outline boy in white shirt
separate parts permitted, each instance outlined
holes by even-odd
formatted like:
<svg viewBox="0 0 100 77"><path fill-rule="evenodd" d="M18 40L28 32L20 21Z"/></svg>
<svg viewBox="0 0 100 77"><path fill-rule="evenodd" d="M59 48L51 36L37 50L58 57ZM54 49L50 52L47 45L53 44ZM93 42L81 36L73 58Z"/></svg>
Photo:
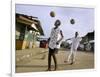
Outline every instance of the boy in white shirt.
<svg viewBox="0 0 100 77"><path fill-rule="evenodd" d="M58 51L57 47L63 38L63 36L62 32L59 27L61 24L60 20L56 20L54 26L56 27L52 28L49 40L48 39L49 44L49 48L48 59L48 67L47 71L51 71L51 57L53 57L54 62L55 66L54 70L58 69L57 68L57 64L56 55L55 55ZM58 35L59 35L60 33L61 37L60 39Z"/></svg>
<svg viewBox="0 0 100 77"><path fill-rule="evenodd" d="M71 50L69 55L67 61L63 61L66 62L70 62L71 66L75 61L75 54L80 43L80 41L83 39L80 37L78 37L78 32L75 32L75 37L71 38L72 39L68 39L66 40L71 40L72 41Z"/></svg>

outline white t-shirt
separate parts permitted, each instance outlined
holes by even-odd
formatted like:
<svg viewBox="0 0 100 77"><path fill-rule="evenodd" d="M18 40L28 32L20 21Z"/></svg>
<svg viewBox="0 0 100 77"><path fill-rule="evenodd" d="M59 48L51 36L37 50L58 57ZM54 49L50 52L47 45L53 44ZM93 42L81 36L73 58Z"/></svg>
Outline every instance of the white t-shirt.
<svg viewBox="0 0 100 77"><path fill-rule="evenodd" d="M58 37L60 33L60 28L55 29L53 28L52 28L50 36L49 47L52 49L57 48L58 45L56 44L58 40Z"/></svg>
<svg viewBox="0 0 100 77"><path fill-rule="evenodd" d="M79 46L80 42L82 39L81 37L75 37L77 38L74 37L72 38L71 39L72 42L71 49L74 50L72 49L77 50L78 46Z"/></svg>
<svg viewBox="0 0 100 77"><path fill-rule="evenodd" d="M59 44L58 43L56 48L58 48L59 49L62 41L60 41ZM57 41L61 38L61 34L59 32Z"/></svg>

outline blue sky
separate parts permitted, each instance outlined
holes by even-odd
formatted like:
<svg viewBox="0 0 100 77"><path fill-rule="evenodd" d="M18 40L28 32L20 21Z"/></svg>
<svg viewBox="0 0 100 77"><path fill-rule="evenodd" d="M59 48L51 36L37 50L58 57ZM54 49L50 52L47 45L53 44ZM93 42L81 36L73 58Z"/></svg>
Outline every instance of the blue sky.
<svg viewBox="0 0 100 77"><path fill-rule="evenodd" d="M79 36L81 36L81 37L85 35L89 32L92 32L94 29L94 9L92 8L87 8L71 7L57 7L51 6L53 7L49 6L41 6L29 5L25 4L27 5L23 4L25 5L21 4L16 4L16 13L26 14L26 15L38 17L39 21L40 20L42 27L44 31L45 36L44 37L48 38L50 35L51 28L55 27L54 26L54 23L56 19L62 20L61 21L61 25L60 27L63 32L64 38L65 39L69 38L74 37L74 33L77 31L79 32ZM75 23L74 25L70 24L70 20L71 18L75 19ZM50 12L53 11L55 12L55 17L50 17Z"/></svg>

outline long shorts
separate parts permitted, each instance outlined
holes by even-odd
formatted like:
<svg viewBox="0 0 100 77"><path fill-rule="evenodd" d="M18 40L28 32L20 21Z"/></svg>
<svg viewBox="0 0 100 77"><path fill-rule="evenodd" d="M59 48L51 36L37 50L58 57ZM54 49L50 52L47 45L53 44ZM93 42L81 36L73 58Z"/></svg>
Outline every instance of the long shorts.
<svg viewBox="0 0 100 77"><path fill-rule="evenodd" d="M54 48L54 49L49 48L49 54L57 54L58 52L58 48Z"/></svg>

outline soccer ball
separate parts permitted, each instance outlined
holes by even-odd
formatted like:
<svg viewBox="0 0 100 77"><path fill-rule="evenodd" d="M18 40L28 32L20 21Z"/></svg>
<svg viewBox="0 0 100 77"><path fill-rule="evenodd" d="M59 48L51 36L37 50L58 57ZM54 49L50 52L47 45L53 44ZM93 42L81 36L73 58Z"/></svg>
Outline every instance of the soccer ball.
<svg viewBox="0 0 100 77"><path fill-rule="evenodd" d="M75 20L73 19L71 19L70 22L71 24L75 24Z"/></svg>
<svg viewBox="0 0 100 77"><path fill-rule="evenodd" d="M50 14L51 17L55 17L55 12L53 11L51 11Z"/></svg>

